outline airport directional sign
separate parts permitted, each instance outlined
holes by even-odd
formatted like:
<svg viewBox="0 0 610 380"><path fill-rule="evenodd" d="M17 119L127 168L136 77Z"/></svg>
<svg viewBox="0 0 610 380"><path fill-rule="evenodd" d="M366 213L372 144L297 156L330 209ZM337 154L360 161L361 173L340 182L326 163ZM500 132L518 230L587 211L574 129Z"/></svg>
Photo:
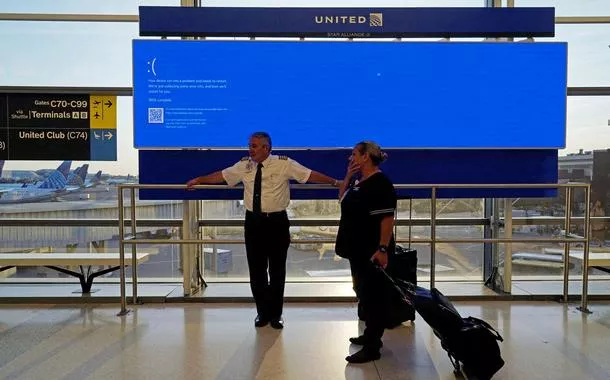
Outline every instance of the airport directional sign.
<svg viewBox="0 0 610 380"><path fill-rule="evenodd" d="M103 96L83 94L0 94L0 160L74 160L113 161L117 159L117 147L116 96Z"/></svg>

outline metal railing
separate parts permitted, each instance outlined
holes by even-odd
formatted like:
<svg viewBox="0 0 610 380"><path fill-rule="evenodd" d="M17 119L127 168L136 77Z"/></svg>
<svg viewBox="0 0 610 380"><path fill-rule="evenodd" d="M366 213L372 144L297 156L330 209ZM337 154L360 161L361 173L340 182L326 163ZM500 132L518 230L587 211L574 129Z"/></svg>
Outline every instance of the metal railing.
<svg viewBox="0 0 610 380"><path fill-rule="evenodd" d="M568 299L568 279L570 243L583 243L584 247L583 257L581 311L587 311L590 211L588 206L590 202L590 184L572 183L568 184L420 184L416 185L408 184L401 184L395 185L395 189L430 189L431 212L430 219L431 232L429 240L425 238L411 239L411 243L430 243L430 288L435 286L436 243L529 243L533 242L544 243L563 243L565 248L563 261L564 277L563 299L566 303ZM437 190L442 188L467 189L505 189L509 188L518 189L530 188L539 189L557 189L561 188L566 190L565 216L564 221L565 234L563 238L520 239L510 238L494 238L436 239L437 218L436 209ZM125 246L130 244L132 253L132 270L133 304L137 303L137 266L136 245L141 244L214 244L219 242L215 239L184 239L168 241L164 239L137 239L136 230L137 226L136 215L136 189L186 189L186 185L175 185L119 184L118 189L119 228L120 278L120 296L121 308L119 315L128 313L127 306L125 268ZM575 238L570 236L570 230L572 201L572 191L575 187L584 189L585 195L584 238ZM131 232L130 237L125 237L125 227L124 192L127 188L130 192ZM197 185L194 189L215 189L222 190L231 188L225 185ZM328 185L291 185L291 188L322 189L329 189ZM222 244L243 244L244 240L222 240ZM330 244L335 241L329 239ZM315 242L323 242L321 239Z"/></svg>
<svg viewBox="0 0 610 380"><path fill-rule="evenodd" d="M121 96L128 97L133 96L133 87L93 87L71 86L0 86L0 93L49 94L90 94L114 96ZM567 89L567 96L610 96L610 86L569 86Z"/></svg>
<svg viewBox="0 0 610 380"><path fill-rule="evenodd" d="M113 227L118 228L120 222L115 218L55 218L2 218L0 220L0 227ZM565 225L565 216L530 216L528 217L513 217L513 226L540 225ZM488 218L478 217L462 217L458 218L437 218L436 222L437 226L488 226L492 223ZM244 223L243 219L227 218L208 218L198 220L199 227L243 227ZM171 218L166 219L160 218L154 219L144 218L138 220L138 227L179 227L183 224L181 219ZM291 220L291 226L297 227L302 226L338 226L339 218L312 218ZM410 221L406 219L400 219L396 221L397 226L430 226L430 218L414 218ZM596 221L610 223L610 216L602 217L595 217L591 216L591 223ZM584 217L571 216L571 224L578 223L584 223ZM124 219L124 226L131 226L131 219Z"/></svg>

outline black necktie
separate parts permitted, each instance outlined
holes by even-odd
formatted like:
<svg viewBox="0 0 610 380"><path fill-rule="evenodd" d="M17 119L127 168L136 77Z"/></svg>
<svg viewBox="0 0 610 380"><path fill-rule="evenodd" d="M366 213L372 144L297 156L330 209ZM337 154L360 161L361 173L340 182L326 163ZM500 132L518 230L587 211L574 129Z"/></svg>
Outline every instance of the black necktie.
<svg viewBox="0 0 610 380"><path fill-rule="evenodd" d="M255 177L254 185L253 202L253 213L261 213L261 201L262 179L262 170L263 164L259 162L257 166L257 171Z"/></svg>

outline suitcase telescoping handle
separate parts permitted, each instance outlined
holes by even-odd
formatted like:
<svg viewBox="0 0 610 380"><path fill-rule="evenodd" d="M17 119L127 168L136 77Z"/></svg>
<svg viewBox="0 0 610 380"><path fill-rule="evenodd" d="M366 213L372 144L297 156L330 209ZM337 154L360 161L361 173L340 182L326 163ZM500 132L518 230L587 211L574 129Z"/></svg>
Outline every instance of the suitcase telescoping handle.
<svg viewBox="0 0 610 380"><path fill-rule="evenodd" d="M413 284L409 283L408 288L405 288L404 285L407 282L402 282L403 286L402 287L397 284L397 280L390 276L385 269L375 263L371 263L374 265L375 269L379 271L393 287L396 290L403 300L403 301L409 305L414 306L412 297L416 296L415 295L415 289L413 288Z"/></svg>

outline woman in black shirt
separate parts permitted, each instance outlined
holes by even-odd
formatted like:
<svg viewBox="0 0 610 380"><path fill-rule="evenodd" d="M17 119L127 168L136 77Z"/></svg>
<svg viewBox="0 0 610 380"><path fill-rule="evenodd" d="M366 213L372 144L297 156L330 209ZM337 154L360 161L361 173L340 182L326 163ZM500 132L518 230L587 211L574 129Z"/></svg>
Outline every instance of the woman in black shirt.
<svg viewBox="0 0 610 380"><path fill-rule="evenodd" d="M364 346L361 350L345 359L351 363L363 363L378 359L380 355L381 341L385 325L383 288L385 279L375 266L386 267L388 262L387 252L395 248L392 234L396 204L396 195L392 182L380 171L379 166L387 157L376 143L367 141L358 143L353 149L345 179L340 188L341 210L341 219L336 244L336 251L339 256L349 259L354 282L354 288L364 311L365 329L363 335L350 339L351 343ZM360 178L355 180L359 173Z"/></svg>

